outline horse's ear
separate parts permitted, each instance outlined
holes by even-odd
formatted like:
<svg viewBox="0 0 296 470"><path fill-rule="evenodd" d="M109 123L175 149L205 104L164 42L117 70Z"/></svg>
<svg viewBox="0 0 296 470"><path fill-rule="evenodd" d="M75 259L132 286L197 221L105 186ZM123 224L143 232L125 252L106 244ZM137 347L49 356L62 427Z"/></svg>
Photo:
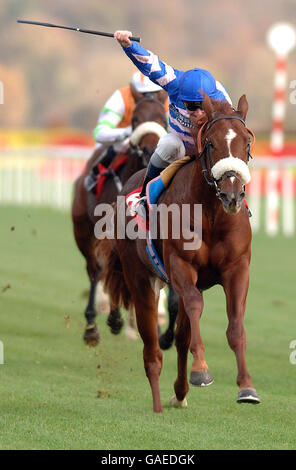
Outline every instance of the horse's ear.
<svg viewBox="0 0 296 470"><path fill-rule="evenodd" d="M246 98L246 96L245 94L241 96L238 103L237 112L239 113L243 120L245 121L248 110L248 102Z"/></svg>
<svg viewBox="0 0 296 470"><path fill-rule="evenodd" d="M212 102L208 95L202 91L203 92L201 92L204 98L202 106L204 110L208 117L208 120L211 121L213 117L214 109Z"/></svg>

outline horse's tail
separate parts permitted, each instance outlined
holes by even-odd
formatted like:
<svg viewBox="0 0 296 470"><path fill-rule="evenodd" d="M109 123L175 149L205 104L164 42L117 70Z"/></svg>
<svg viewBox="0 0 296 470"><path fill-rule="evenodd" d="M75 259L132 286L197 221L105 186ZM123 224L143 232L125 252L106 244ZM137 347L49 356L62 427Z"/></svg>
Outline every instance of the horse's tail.
<svg viewBox="0 0 296 470"><path fill-rule="evenodd" d="M100 254L100 258L103 258L103 268L104 288L109 295L112 304L116 307L121 305L127 310L131 307L132 301L130 292L125 281L121 262L116 247L115 240L104 239L100 243L99 250Z"/></svg>

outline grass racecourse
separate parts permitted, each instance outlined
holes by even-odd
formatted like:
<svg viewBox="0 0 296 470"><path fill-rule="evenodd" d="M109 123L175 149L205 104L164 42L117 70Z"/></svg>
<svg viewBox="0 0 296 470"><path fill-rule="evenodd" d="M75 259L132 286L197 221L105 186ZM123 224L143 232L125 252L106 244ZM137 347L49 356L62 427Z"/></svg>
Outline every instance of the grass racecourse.
<svg viewBox="0 0 296 470"><path fill-rule="evenodd" d="M237 405L236 366L235 358L227 343L225 332L227 325L224 294L219 286L205 293L205 308L201 324L207 359L215 383L206 389L190 387L187 409L173 409L167 406L173 392L173 383L176 377L176 348L164 352L164 362L160 382L164 411L160 416L152 413L152 397L143 366L141 340L130 343L122 332L119 336L112 336L106 325L106 316L99 315L98 323L102 338L98 348L88 349L82 341L84 322L82 315L86 302L85 291L88 287L84 261L74 245L70 215L47 210L27 208L0 207L0 340L4 343L5 363L0 366L0 449L144 449L148 450L223 449L296 449L296 367L289 360L291 354L290 343L296 339L296 308L295 239L285 239L280 236L273 239L260 235L254 236L251 278L245 324L248 338L247 356L249 371L262 401L260 405Z"/></svg>

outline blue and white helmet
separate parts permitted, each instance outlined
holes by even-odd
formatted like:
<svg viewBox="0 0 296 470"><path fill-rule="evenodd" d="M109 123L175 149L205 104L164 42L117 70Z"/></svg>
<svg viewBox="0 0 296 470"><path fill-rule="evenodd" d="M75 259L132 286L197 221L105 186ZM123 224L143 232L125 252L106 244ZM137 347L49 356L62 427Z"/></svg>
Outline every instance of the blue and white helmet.
<svg viewBox="0 0 296 470"><path fill-rule="evenodd" d="M180 80L179 87L179 93L178 98L182 101L203 101L203 96L201 92L202 91L208 95L211 98L218 100L224 100L225 98L224 94L216 88L216 81L212 74L204 69L199 68L195 68L184 73Z"/></svg>

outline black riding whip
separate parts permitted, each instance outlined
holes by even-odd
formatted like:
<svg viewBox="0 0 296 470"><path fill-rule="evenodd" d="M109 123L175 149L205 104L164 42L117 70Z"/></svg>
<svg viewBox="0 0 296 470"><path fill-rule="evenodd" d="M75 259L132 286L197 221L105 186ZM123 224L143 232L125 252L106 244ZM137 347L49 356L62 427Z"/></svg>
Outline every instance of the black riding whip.
<svg viewBox="0 0 296 470"><path fill-rule="evenodd" d="M114 34L112 33L101 32L97 31L84 29L77 27L70 27L57 25L49 23L38 22L34 21L22 20L17 20L18 23L35 25L48 27L53 28L57 28L70 30L88 34L98 35L108 37L110 37L114 38ZM130 37L129 39L133 41L140 42L142 38L138 37Z"/></svg>

